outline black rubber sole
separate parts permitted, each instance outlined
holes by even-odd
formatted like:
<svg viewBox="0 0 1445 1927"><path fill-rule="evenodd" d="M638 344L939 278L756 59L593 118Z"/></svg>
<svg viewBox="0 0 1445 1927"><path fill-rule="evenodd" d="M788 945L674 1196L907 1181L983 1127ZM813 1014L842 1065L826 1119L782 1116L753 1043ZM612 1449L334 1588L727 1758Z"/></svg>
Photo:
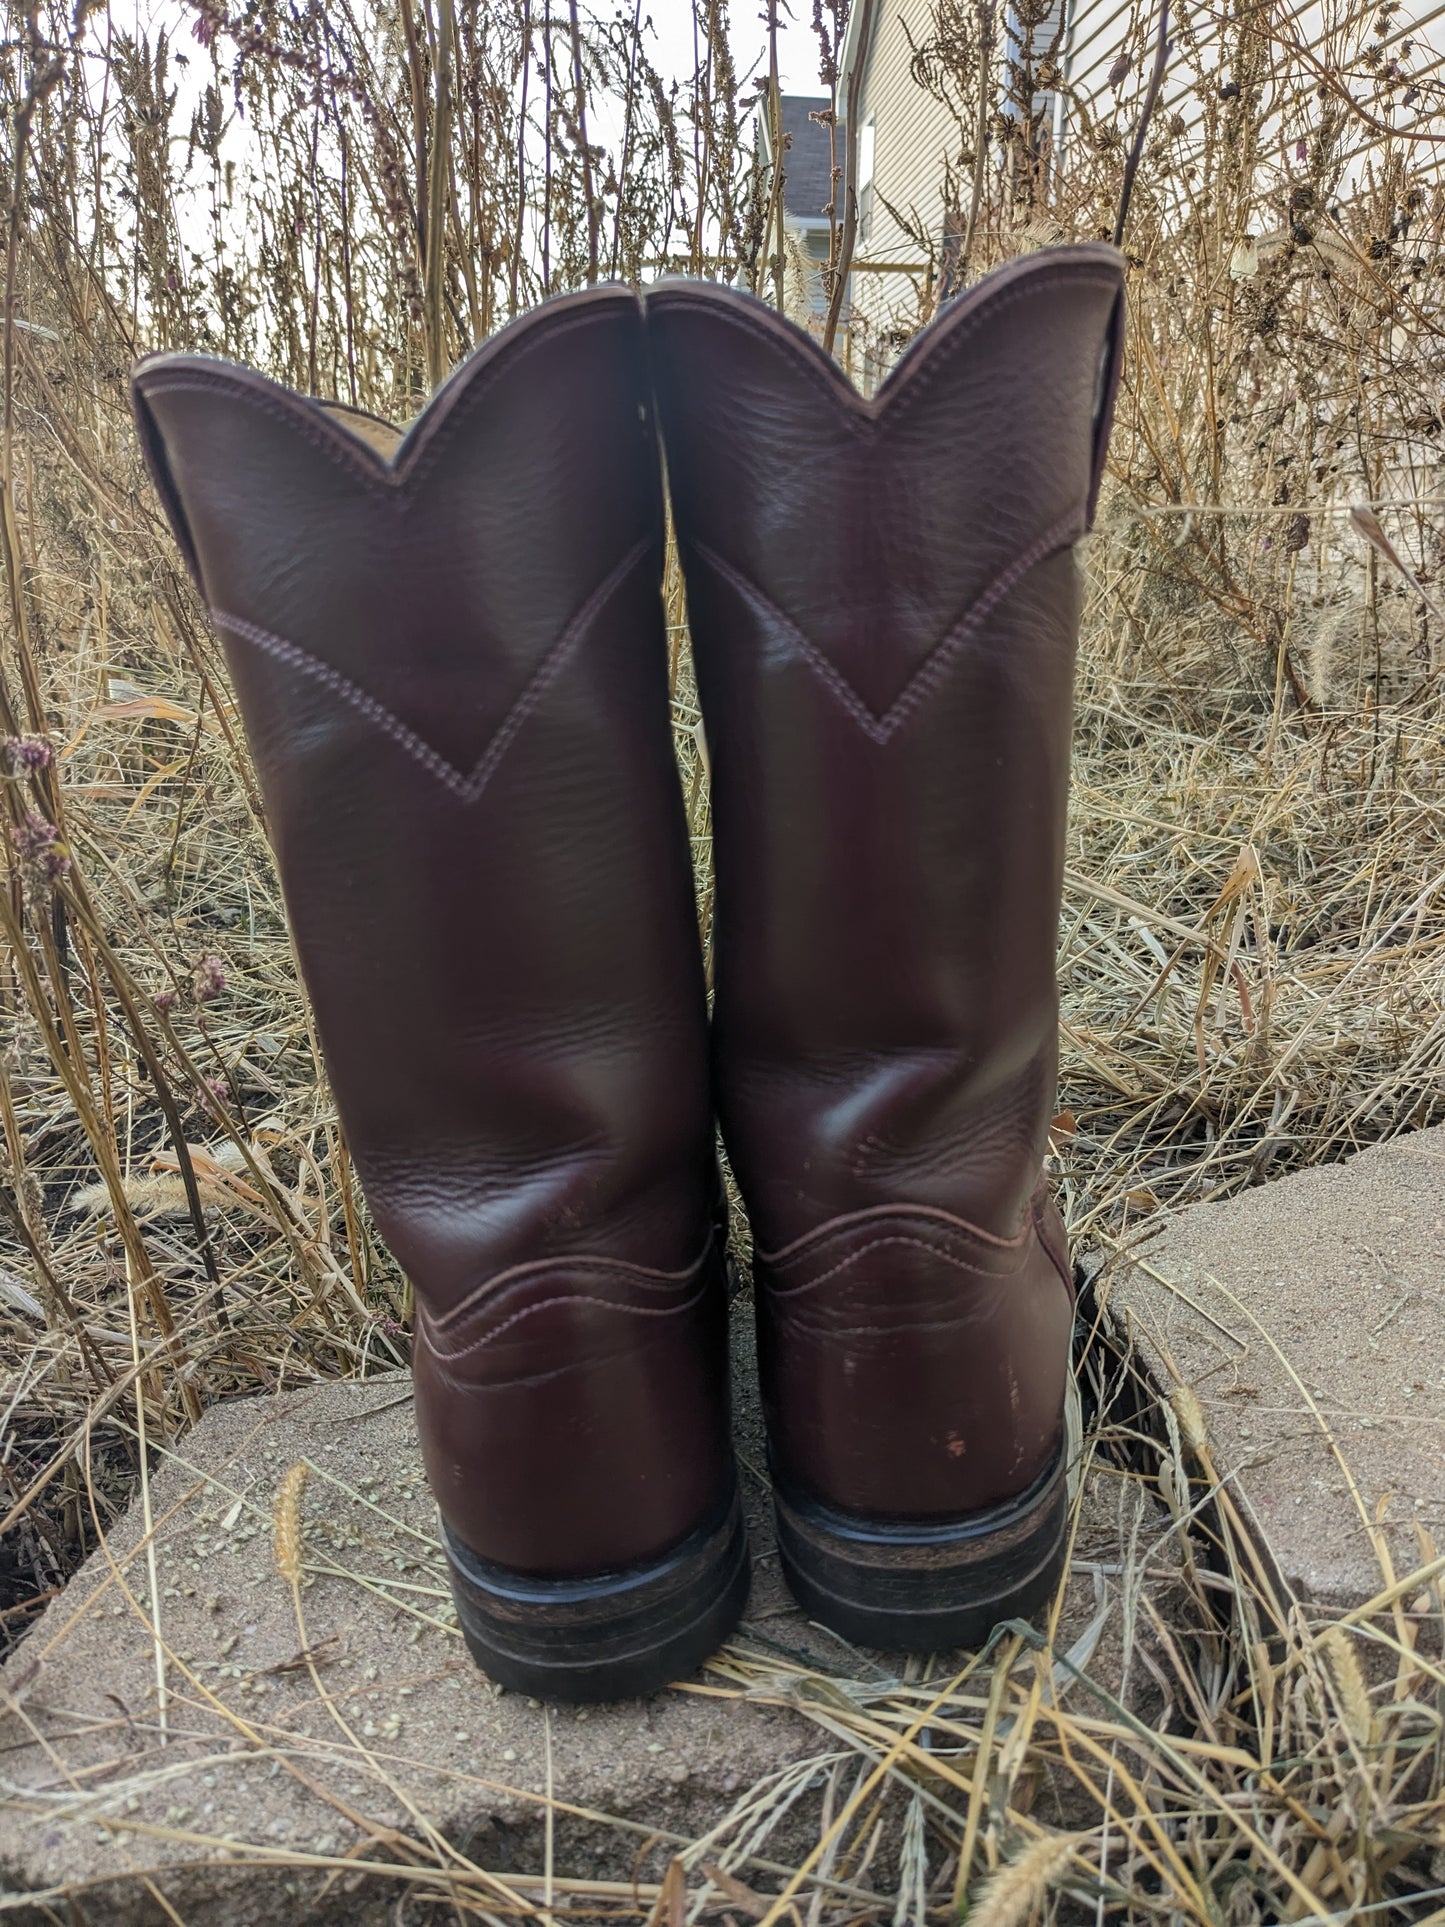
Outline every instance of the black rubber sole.
<svg viewBox="0 0 1445 1927"><path fill-rule="evenodd" d="M751 1576L741 1504L735 1492L724 1512L656 1562L579 1579L551 1580L530 1577L488 1564L445 1533L452 1588L464 1638L475 1661L496 1683L541 1699L568 1702L598 1702L647 1695L694 1671L734 1630L746 1603Z"/></svg>
<svg viewBox="0 0 1445 1927"><path fill-rule="evenodd" d="M1017 1500L961 1519L934 1524L870 1522L775 1489L775 1508L782 1565L791 1590L809 1615L855 1644L890 1651L929 1652L980 1646L1000 1621L1028 1617L1051 1597L1064 1565L1068 1511L1066 1444L1052 1467Z"/></svg>

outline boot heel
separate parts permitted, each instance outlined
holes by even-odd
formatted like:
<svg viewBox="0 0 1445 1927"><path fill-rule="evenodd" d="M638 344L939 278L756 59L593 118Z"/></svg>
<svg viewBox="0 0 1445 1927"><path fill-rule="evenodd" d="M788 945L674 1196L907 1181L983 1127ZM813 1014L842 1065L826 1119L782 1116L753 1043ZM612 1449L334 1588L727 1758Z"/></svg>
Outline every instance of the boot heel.
<svg viewBox="0 0 1445 1927"><path fill-rule="evenodd" d="M1029 1616L1051 1596L1064 1566L1068 1507L1065 1443L1055 1462L1030 1489L1013 1501L955 1521L880 1523L853 1517L811 1500L774 1491L779 1545L785 1577L807 1613L857 1645L887 1650L930 1652L980 1645L999 1621Z"/></svg>
<svg viewBox="0 0 1445 1927"><path fill-rule="evenodd" d="M445 1531L452 1589L465 1641L474 1659L497 1684L543 1699L572 1702L616 1700L650 1694L697 1669L733 1632L749 1595L750 1566L740 1501L735 1491L724 1512L655 1562L583 1578L553 1580L522 1575L484 1562Z"/></svg>

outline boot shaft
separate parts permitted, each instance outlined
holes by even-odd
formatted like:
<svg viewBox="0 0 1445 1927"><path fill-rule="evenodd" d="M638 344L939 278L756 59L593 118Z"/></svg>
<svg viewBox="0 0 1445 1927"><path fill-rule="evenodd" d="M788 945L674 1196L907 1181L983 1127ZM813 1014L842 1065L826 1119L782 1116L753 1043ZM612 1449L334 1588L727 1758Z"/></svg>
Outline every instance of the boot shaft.
<svg viewBox="0 0 1445 1927"><path fill-rule="evenodd" d="M681 796L670 746L660 579L664 528L654 429L647 414L641 315L635 297L614 291L563 299L495 338L454 376L387 459L319 407L247 371L191 355L152 358L135 375L138 417L155 476L225 648L262 787L287 907L356 1163L384 1236L434 1313L453 1310L491 1270L578 1250L671 1269L694 1258L711 1170L701 971Z"/></svg>
<svg viewBox="0 0 1445 1927"><path fill-rule="evenodd" d="M1076 247L1031 257L986 279L927 328L871 402L862 400L811 339L744 295L673 284L648 297L649 326L712 770L717 887L715 1048L725 1135L761 1241L781 1247L837 1214L906 1200L958 1213L1000 1237L1013 1237L1036 1182L1055 1080L1054 950L1064 851L1073 659L1081 593L1073 546L1091 518L1112 398L1120 296L1119 258L1108 248Z"/></svg>
<svg viewBox="0 0 1445 1927"><path fill-rule="evenodd" d="M1054 942L1062 866L1078 580L1071 547L1093 516L1122 325L1118 256L1081 247L1015 263L950 307L867 403L801 333L744 296L705 286L565 297L502 334L464 367L406 436L199 357L159 357L136 376L137 410L155 478L230 659L341 1114L379 1227L417 1286L417 1415L472 1648L514 1682L570 1677L584 1693L661 1678L735 1619L747 1578L727 1456L724 1323L701 980L685 830L668 732L655 384L712 760L716 875L715 1098L757 1237L761 1368L786 1565L811 1607L851 1636L887 1644L946 1645L1043 1596L1062 1529L1060 1418L1072 1298L1062 1230L1038 1183L1055 1076Z"/></svg>
<svg viewBox="0 0 1445 1927"><path fill-rule="evenodd" d="M713 1566L740 1573L727 1434L725 1307L702 974L687 832L671 738L662 598L663 508L640 303L624 290L600 290L552 302L494 338L454 375L404 438L204 357L159 356L135 373L136 412L156 483L224 645L259 776L291 924L348 1142L380 1233L416 1288L416 1413L430 1477L456 1548L460 1603L479 1603L482 1648L506 1671L508 1640L551 1637L543 1607L516 1607L498 1573L578 1577L644 1568L658 1628L684 1620L686 1642L706 1638ZM637 1629L617 1602L590 1593L559 1610L558 1640L596 1616L625 1655ZM681 1574L646 1565L697 1539ZM657 1630L661 1666L678 1664L671 1633ZM637 1675L621 1662L605 1674L621 1691ZM564 1682L586 1660L552 1653Z"/></svg>
<svg viewBox="0 0 1445 1927"><path fill-rule="evenodd" d="M1055 945L1063 863L1079 574L1072 547L1090 523L1109 425L1121 325L1122 261L1110 248L1073 247L1033 256L988 277L925 330L872 401L862 400L808 336L744 295L672 284L648 296L649 332L714 785L716 1094L725 1137L754 1231L760 1362L783 1558L804 1603L851 1638L930 1648L969 1638L1047 1593L1063 1523L1062 1427L1073 1293L1061 1224L1040 1183L1056 1079Z"/></svg>

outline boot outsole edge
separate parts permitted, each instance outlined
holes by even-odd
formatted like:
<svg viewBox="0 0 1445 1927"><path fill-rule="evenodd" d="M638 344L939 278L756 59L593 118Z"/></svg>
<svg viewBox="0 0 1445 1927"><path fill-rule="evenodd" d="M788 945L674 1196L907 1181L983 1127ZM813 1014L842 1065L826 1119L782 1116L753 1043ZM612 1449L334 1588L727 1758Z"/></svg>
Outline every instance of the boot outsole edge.
<svg viewBox="0 0 1445 1927"><path fill-rule="evenodd" d="M1067 1447L1062 1445L1052 1465L1019 1498L955 1521L886 1523L859 1519L775 1487L775 1512L783 1570L792 1592L808 1614L853 1644L880 1650L917 1653L979 1647L999 1622L1031 1615L1053 1595L1066 1559L1068 1514Z"/></svg>
<svg viewBox="0 0 1445 1927"><path fill-rule="evenodd" d="M498 1685L548 1701L592 1703L646 1696L695 1671L733 1633L747 1601L751 1571L741 1503L735 1490L720 1513L659 1560L586 1578L551 1579L523 1575L489 1564L445 1532L451 1584L464 1638L474 1660Z"/></svg>

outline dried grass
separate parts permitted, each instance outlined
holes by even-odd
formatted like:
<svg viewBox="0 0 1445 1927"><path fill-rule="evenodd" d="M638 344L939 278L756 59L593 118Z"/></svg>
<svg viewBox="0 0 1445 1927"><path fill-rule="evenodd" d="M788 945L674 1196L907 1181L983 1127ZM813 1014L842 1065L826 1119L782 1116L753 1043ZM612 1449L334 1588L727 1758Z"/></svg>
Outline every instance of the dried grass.
<svg viewBox="0 0 1445 1927"><path fill-rule="evenodd" d="M0 1627L18 1636L209 1402L402 1363L409 1292L371 1230L324 1085L227 678L146 489L123 403L124 370L142 345L203 346L260 362L281 378L400 419L444 368L512 312L597 270L642 278L664 262L786 292L773 186L751 157L723 0L700 0L700 69L675 99L631 32L558 7L546 60L535 7L250 9L192 0L186 38L136 37L103 11L11 11L0 73L7 114L5 405L0 473L9 622L0 664L10 885L4 895L0 1349L4 1498ZM1102 525L1091 543L1061 961L1065 1036L1057 1179L1078 1245L1122 1252L1167 1206L1229 1192L1445 1116L1445 806L1439 623L1442 202L1423 143L1378 133L1389 102L1436 84L1384 14L1333 13L1322 78L1274 5L1189 18L1135 190L1130 364ZM1096 1347L1094 1454L1124 1485L1166 1492L1183 1578L1156 1604L1136 1512L1109 1561L1126 1642L1159 1694L1149 1726L1086 1681L1088 1666L1022 1626L955 1680L825 1674L740 1645L716 1662L708 1691L797 1707L818 1724L830 1804L811 1857L781 1865L764 1848L802 1781L747 1789L706 1841L672 1843L683 1873L625 1890L552 1874L550 1913L783 1918L807 1921L940 1918L974 1894L973 1920L1305 1921L1445 1919L1440 1560L1431 1547L1345 1632L1280 1594L1213 1467L1185 1387L1164 1407ZM919 72L990 138L968 270L1108 223L1143 72L1092 104L1065 171L1050 171L1027 72L979 99L979 9L944 4ZM421 1832L404 1853L379 1837L366 1857L465 1915L537 1910L539 1880L483 1874ZM708 928L706 777L676 581L671 585L676 721ZM195 1690L166 1660L148 1580L163 1716ZM1070 1790L1067 1838L1030 1818L1041 1785ZM910 333L936 299L928 279L888 332ZM877 1855L897 1887L885 1908L864 1899ZM435 1624L439 1583L398 1606ZM146 1842L156 1861L192 1833L172 1827ZM256 1843L208 1842L259 1866ZM960 131L959 181L979 162Z"/></svg>
<svg viewBox="0 0 1445 1927"><path fill-rule="evenodd" d="M901 1673L843 1648L825 1662L798 1622L758 1618L683 1692L713 1705L786 1711L803 1735L785 1761L719 1799L705 1832L689 1841L650 1815L579 1805L562 1775L540 1787L521 1768L429 1744L411 1695L448 1678L460 1642L438 1539L414 1525L414 1475L377 1439L365 1491L304 1460L280 1474L271 1503L175 1453L183 1503L159 1505L153 1531L128 1527L84 1613L128 1612L144 1639L161 1636L138 1575L157 1542L173 1579L237 1534L223 1589L255 1558L244 1542L273 1530L285 1569L259 1578L295 1601L297 1654L271 1670L286 1691L261 1698L229 1635L215 1646L222 1663L185 1658L167 1638L168 1720L135 1703L122 1721L79 1720L50 1691L31 1717L24 1668L10 1676L22 1731L57 1736L49 1761L3 1782L11 1806L56 1828L111 1840L95 1872L25 1903L109 1907L147 1880L155 1894L197 1895L196 1862L249 1871L263 1894L338 1921L379 1893L404 1910L434 1896L466 1918L594 1916L621 1921L940 1921L1319 1922L1438 1920L1444 1611L1437 1556L1348 1620L1320 1616L1282 1589L1209 1459L1168 1426L1158 1395L1102 1327L1081 1361L1087 1405L1071 1577L1037 1626L1005 1624L984 1653L911 1662ZM276 1804L255 1794L270 1770L321 1804L353 1844L298 1847L269 1823ZM501 1808L516 1815L513 1865L499 1872L427 1816ZM436 1601L411 1639L370 1640L418 1597ZM211 1821L195 1812L196 1790L221 1768L234 1796ZM295 1512L303 1480L310 1496L304 1539ZM442 1691L449 1728L463 1703Z"/></svg>

